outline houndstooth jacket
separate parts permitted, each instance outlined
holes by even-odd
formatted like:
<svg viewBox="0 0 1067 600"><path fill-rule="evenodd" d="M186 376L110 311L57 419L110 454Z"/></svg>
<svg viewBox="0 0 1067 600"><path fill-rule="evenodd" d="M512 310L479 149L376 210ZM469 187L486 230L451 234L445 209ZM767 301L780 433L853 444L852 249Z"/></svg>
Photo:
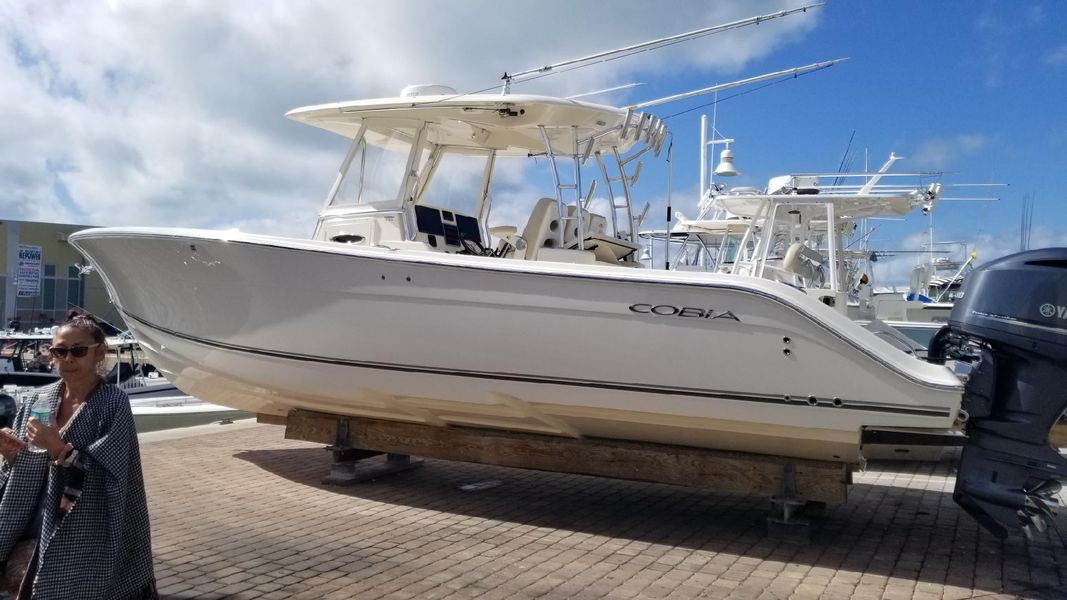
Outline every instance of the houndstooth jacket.
<svg viewBox="0 0 1067 600"><path fill-rule="evenodd" d="M43 491L45 504L39 543L31 563L32 582L27 578L19 597L47 600L106 599L124 600L155 597L148 511L138 445L130 403L124 391L113 385L101 382L62 430L62 437L76 449L67 467L53 465L43 452L20 451L12 466L0 457L0 563L4 562L31 522ZM30 408L40 395L48 399L54 412L60 402L63 385L61 381L30 394L16 416L14 431L24 441Z"/></svg>

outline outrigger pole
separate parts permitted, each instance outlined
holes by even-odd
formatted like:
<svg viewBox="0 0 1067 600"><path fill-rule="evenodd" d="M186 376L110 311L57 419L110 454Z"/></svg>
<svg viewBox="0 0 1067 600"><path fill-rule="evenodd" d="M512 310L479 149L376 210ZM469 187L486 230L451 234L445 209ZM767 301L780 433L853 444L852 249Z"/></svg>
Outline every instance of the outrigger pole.
<svg viewBox="0 0 1067 600"><path fill-rule="evenodd" d="M825 3L819 3L749 18L650 41L614 50L599 53L510 74L506 73L502 76L503 83L502 95L510 94L511 83L538 76L544 75L563 67L579 68L587 65L581 63L604 62L625 55L682 42L717 33L750 25L757 25L763 22L820 7Z"/></svg>
<svg viewBox="0 0 1067 600"><path fill-rule="evenodd" d="M732 82L717 85L673 95L628 106L629 110L636 110L680 100L699 95L711 93L758 82L774 78L792 75L797 76L830 67L847 59L847 57L812 64L805 66L782 70Z"/></svg>

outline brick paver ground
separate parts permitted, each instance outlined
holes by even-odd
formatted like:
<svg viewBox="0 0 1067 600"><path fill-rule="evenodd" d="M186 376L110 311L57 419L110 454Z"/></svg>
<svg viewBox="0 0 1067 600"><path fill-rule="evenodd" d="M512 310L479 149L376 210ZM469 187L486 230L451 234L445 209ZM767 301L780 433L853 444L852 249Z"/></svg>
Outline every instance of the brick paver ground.
<svg viewBox="0 0 1067 600"><path fill-rule="evenodd" d="M350 487L328 487L319 483L328 470L329 456L320 446L284 440L281 426L236 424L177 439L142 438L142 451L151 508L157 574L163 599L251 599L498 599L513 598L580 599L616 598L845 599L1067 598L1067 545L1054 529L1027 543L1019 536L1001 542L986 532L952 502L952 463L881 463L856 476L848 504L828 509L818 522L812 544L801 546L769 540L763 535L769 501L667 486L431 460L421 469ZM1066 532L1067 518L1059 516L1057 525Z"/></svg>
<svg viewBox="0 0 1067 600"><path fill-rule="evenodd" d="M328 487L319 483L328 470L329 456L320 446L284 440L281 426L239 426L193 437L142 442L152 512L157 571L164 598L362 599L383 598L525 598L590 599L602 598L871 599L1003 597L1067 598L1067 545L1054 529L1027 543L1019 536L1002 542L985 532L951 500L951 463L880 463L856 477L848 504L828 510L818 522L812 543L802 547L764 537L768 501L667 486L431 460L421 469L351 487Z"/></svg>

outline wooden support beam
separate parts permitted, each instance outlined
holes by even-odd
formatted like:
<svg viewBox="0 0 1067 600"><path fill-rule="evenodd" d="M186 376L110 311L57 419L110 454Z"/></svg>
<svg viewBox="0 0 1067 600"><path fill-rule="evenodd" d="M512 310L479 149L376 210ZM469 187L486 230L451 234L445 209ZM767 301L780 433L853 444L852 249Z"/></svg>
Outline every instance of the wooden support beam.
<svg viewBox="0 0 1067 600"><path fill-rule="evenodd" d="M846 502L851 473L848 464L641 442L585 438L577 439L497 430L450 426L444 427L292 410L287 419L286 438L329 444L336 443L339 423L347 420L347 444L353 448L449 460L662 483L767 497L783 493L787 465L792 465L796 497L802 500L838 504Z"/></svg>
<svg viewBox="0 0 1067 600"><path fill-rule="evenodd" d="M286 426L288 417L264 413L257 413L256 415L257 423L263 424L278 425Z"/></svg>

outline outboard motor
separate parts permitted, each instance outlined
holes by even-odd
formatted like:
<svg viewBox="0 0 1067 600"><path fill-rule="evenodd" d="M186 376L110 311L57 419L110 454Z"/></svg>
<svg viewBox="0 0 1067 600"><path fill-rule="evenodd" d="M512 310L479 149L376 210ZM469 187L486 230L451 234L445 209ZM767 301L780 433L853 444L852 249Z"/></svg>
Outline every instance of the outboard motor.
<svg viewBox="0 0 1067 600"><path fill-rule="evenodd" d="M1052 248L1014 254L989 263L967 275L963 298L956 301L947 325L931 341L930 359L952 358L973 363L961 406L967 440L959 464L954 500L996 536L1003 538L1013 529L1022 529L1028 538L1034 529L1043 532L1057 502L1056 496L1067 476L1067 460L1048 442L1051 429L1067 407L1067 248Z"/></svg>

